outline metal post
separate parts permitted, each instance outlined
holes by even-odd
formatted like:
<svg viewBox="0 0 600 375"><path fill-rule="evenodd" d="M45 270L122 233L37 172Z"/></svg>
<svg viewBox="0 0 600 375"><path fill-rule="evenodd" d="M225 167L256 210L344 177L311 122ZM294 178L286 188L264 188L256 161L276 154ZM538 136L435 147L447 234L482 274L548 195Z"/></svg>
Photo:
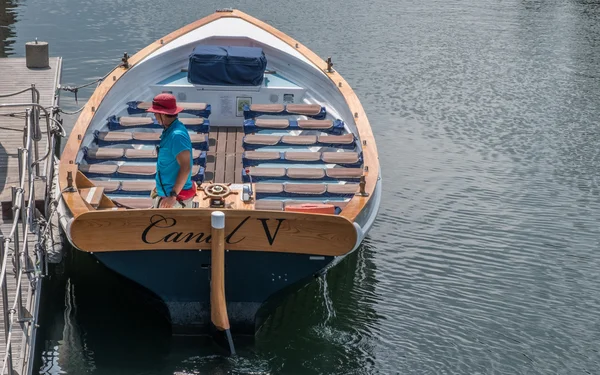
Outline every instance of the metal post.
<svg viewBox="0 0 600 375"><path fill-rule="evenodd" d="M39 110L37 106L32 106L31 113L32 113L31 120L32 132L34 143L34 154L35 160L39 160L39 152L38 141L42 139L41 129L39 125L39 119L40 115ZM37 97L35 88L35 84L31 84L32 92L32 103L39 104L39 97ZM36 166L36 176L40 176L39 163Z"/></svg>
<svg viewBox="0 0 600 375"><path fill-rule="evenodd" d="M8 293L6 275L2 285L2 300L3 314L5 337L6 347L8 351L7 362L6 366L8 370L8 374L13 374L12 351L12 347L9 347L8 337L10 328L10 315L8 309ZM4 263L2 261L4 258L6 250L4 236L0 236L0 263Z"/></svg>
<svg viewBox="0 0 600 375"><path fill-rule="evenodd" d="M51 187L53 183L54 175L54 159L52 155L46 160L46 169L44 179L45 186L44 187L45 196L44 199L44 212L43 214L46 219L48 219L49 211L49 206L52 196L52 192ZM53 149L54 147L55 137L49 133L48 135L50 138L50 148Z"/></svg>
<svg viewBox="0 0 600 375"><path fill-rule="evenodd" d="M14 251L15 279L19 278L19 272L21 268L20 253L20 240L18 224L15 227L14 239L13 240L14 247ZM16 296L18 300L17 304L17 308L18 320L22 320L22 299L21 286L16 291ZM13 207L15 207L17 200L17 195L18 188L14 187L11 187L12 203ZM19 213L15 210L13 213L13 220L18 221L19 219ZM18 286L18 279L17 284Z"/></svg>
<svg viewBox="0 0 600 375"><path fill-rule="evenodd" d="M30 209L26 203L24 194L22 194L21 205L21 218L23 230L23 241L22 250L24 265L24 271L28 273L30 269L29 264L29 250L27 225L29 218L26 212ZM29 193L33 195L33 191ZM31 230L31 226L29 229Z"/></svg>

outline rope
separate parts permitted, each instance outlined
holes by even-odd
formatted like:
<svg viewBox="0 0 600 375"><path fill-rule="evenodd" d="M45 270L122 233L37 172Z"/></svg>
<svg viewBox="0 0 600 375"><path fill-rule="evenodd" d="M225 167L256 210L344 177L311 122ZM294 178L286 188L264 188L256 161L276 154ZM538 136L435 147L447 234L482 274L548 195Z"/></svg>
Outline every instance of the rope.
<svg viewBox="0 0 600 375"><path fill-rule="evenodd" d="M81 112L86 107L84 106L78 109L78 110L73 112L69 112L65 111L60 108L58 108L59 113L62 113L68 115L75 115Z"/></svg>
<svg viewBox="0 0 600 375"><path fill-rule="evenodd" d="M78 103L78 99L77 95L79 90L101 82L111 73L109 72L104 76L94 81L78 86L65 86L59 85L58 90L61 90L70 92L74 93L76 103Z"/></svg>
<svg viewBox="0 0 600 375"><path fill-rule="evenodd" d="M59 133L53 132L53 133L62 137L63 138L67 137L65 136L67 135L65 130L61 123L55 119L51 117L50 120L52 120L54 123L57 129L52 129L61 131Z"/></svg>
<svg viewBox="0 0 600 375"><path fill-rule="evenodd" d="M77 95L79 90L102 82L105 79L113 72L111 71L110 70L107 74L100 78L91 82L78 86L65 86L59 85L58 89L56 90L61 90L70 92L74 93L76 104L78 101ZM77 111L72 113L63 112L63 113L68 114L76 114L80 112L83 108L82 108ZM124 66L124 63L122 63L117 66L117 68L120 67Z"/></svg>

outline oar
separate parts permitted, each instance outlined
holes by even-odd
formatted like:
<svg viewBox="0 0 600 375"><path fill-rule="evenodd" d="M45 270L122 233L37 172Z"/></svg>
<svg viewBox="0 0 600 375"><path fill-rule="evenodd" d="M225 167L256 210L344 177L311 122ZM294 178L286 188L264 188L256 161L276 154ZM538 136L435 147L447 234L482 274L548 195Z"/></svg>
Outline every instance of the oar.
<svg viewBox="0 0 600 375"><path fill-rule="evenodd" d="M225 241L224 237L225 219L225 214L220 211L216 211L211 214L211 301L211 320L217 331L217 335L224 335L231 355L235 355L235 349L231 335L226 303L225 297L224 274L224 247ZM222 337L216 340L221 341Z"/></svg>

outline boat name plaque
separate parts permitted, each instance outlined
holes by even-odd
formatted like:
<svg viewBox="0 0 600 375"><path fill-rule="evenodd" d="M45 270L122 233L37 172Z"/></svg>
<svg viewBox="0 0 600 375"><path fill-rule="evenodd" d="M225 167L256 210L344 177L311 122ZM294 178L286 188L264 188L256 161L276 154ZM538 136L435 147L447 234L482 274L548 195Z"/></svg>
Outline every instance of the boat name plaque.
<svg viewBox="0 0 600 375"><path fill-rule="evenodd" d="M210 250L211 242L210 210L202 209L156 209L152 210L102 211L84 213L76 218L71 225L69 232L74 244L81 250L91 252L149 250ZM227 210L225 222L225 246L227 250L262 251L337 256L345 254L353 249L357 238L356 230L351 222L341 216L308 214L304 213L269 211Z"/></svg>

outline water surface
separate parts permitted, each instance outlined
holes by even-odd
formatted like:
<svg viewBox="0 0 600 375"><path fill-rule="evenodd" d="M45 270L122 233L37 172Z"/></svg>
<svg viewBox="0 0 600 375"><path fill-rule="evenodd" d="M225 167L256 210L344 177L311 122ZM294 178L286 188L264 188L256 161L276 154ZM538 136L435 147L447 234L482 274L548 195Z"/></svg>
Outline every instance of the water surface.
<svg viewBox="0 0 600 375"><path fill-rule="evenodd" d="M234 0L228 4L267 22L312 48L320 57L332 56L337 69L355 89L373 126L383 170L384 192L380 216L363 247L344 261L323 280L315 280L276 310L253 344L242 345L238 358L222 358L201 338L170 338L158 318L144 310L144 299L122 287L119 279L88 260L81 261L103 277L89 278L70 268L54 280L55 312L48 312L41 373L48 374L383 374L559 374L600 373L600 325L597 317L600 306L600 190L598 178L600 98L600 4L582 0L376 1L285 1L274 3ZM101 77L120 61L123 51L131 54L160 37L223 6L220 1L148 1L0 0L0 54L24 56L24 43L36 37L49 41L52 55L64 56L64 84L79 84ZM62 96L66 110L79 107L70 96ZM92 93L90 89L79 94L84 99Z"/></svg>

